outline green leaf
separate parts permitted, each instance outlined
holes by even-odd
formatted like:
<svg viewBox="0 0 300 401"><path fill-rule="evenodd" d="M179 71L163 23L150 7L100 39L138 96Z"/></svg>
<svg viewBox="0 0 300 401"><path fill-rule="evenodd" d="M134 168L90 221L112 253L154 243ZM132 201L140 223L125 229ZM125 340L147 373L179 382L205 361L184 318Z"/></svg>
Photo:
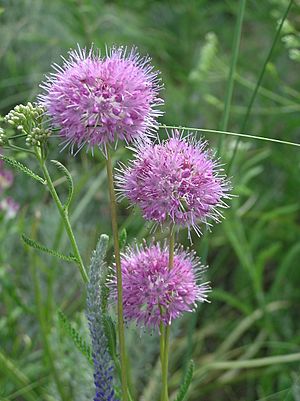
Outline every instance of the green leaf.
<svg viewBox="0 0 300 401"><path fill-rule="evenodd" d="M119 242L120 249L121 251L124 247L127 241L127 233L126 228L123 228L121 232Z"/></svg>
<svg viewBox="0 0 300 401"><path fill-rule="evenodd" d="M117 341L116 330L115 325L112 319L109 315L105 314L102 318L104 332L108 342L108 348L111 355L114 360L117 356Z"/></svg>
<svg viewBox="0 0 300 401"><path fill-rule="evenodd" d="M94 277L92 281L96 283L100 286L100 302L101 312L104 316L107 312L107 308L109 293L109 289L106 284L107 274L107 268L104 260L107 250L109 238L106 234L102 234L98 242L95 250L92 256L91 260L90 275L95 275L98 277Z"/></svg>
<svg viewBox="0 0 300 401"><path fill-rule="evenodd" d="M59 309L58 314L59 320L61 324L62 327L66 333L72 340L77 348L87 359L90 363L92 366L93 364L92 352L91 348L82 337L78 331L73 327L71 323L68 319L66 315L60 310Z"/></svg>
<svg viewBox="0 0 300 401"><path fill-rule="evenodd" d="M78 263L78 261L76 257L72 255L67 255L60 253L53 249L48 248L39 243L23 234L22 235L22 240L29 246L36 249L49 254L58 258L65 261Z"/></svg>
<svg viewBox="0 0 300 401"><path fill-rule="evenodd" d="M67 180L68 186L68 197L64 205L64 209L67 210L69 207L73 197L74 191L74 186L72 177L70 173L66 167L58 161L56 160L51 160L52 163L63 173Z"/></svg>
<svg viewBox="0 0 300 401"><path fill-rule="evenodd" d="M297 265L300 258L300 243L296 243L295 245L288 250L285 256L276 271L276 275L270 291L271 295L274 297L282 292L282 284L290 274L289 270L294 268L295 270L297 267Z"/></svg>
<svg viewBox="0 0 300 401"><path fill-rule="evenodd" d="M27 167L21 163L15 160L5 156L1 155L0 154L0 159L1 159L8 164L14 168L15 168L29 176L44 185L46 184L46 182L43 178L36 174L31 170Z"/></svg>
<svg viewBox="0 0 300 401"><path fill-rule="evenodd" d="M175 401L184 401L186 398L189 387L192 381L194 370L194 363L191 359L187 368L182 385L180 387L177 395L175 399Z"/></svg>
<svg viewBox="0 0 300 401"><path fill-rule="evenodd" d="M106 268L102 275L102 279L100 285L100 291L101 307L101 311L104 316L107 312L108 303L109 293L109 289L107 285L106 286L106 281L107 273Z"/></svg>

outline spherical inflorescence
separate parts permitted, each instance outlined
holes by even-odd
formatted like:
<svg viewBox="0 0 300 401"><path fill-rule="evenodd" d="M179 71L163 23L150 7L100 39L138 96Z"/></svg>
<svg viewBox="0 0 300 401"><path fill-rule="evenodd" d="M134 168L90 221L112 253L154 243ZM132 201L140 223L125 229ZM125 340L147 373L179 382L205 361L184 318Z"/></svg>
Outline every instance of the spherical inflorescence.
<svg viewBox="0 0 300 401"><path fill-rule="evenodd" d="M137 325L144 327L159 327L160 323L167 325L173 320L179 317L185 312L190 312L194 310L197 302L204 302L207 298L207 294L210 290L208 283L197 284L197 282L202 275L203 269L198 258L178 247L175 251L173 268L169 269L169 252L166 246L161 246L157 243L150 246L129 248L122 256L121 264L122 268L123 286L123 306L125 319L136 321ZM114 275L110 283L113 298L117 297L116 286L116 279Z"/></svg>
<svg viewBox="0 0 300 401"><path fill-rule="evenodd" d="M78 51L73 50L69 52L69 60L64 60L64 66L54 65L55 73L51 74L41 86L47 92L40 96L40 102L46 109L55 127L59 128L61 136L65 139L66 146L71 145L72 151L75 144L80 150L85 144L92 148L96 146L102 147L119 139L129 142L140 137L156 128L157 124L156 118L163 113L156 108L164 103L158 96L161 86L158 72L154 70L150 63L150 58L141 58L133 47L130 51L122 47L109 50L103 59L93 48L87 51L78 47Z"/></svg>
<svg viewBox="0 0 300 401"><path fill-rule="evenodd" d="M221 214L218 207L226 207L224 200L230 197L228 193L230 186L218 164L211 156L210 152L206 148L206 143L193 140L188 136L184 137L177 131L173 131L171 137L161 143L153 144L141 144L137 149L134 159L129 167L122 166L117 177L119 191L133 203L139 206L145 219L160 223L171 222L183 226L192 227L200 234L199 223L210 224L210 220L219 221Z"/></svg>

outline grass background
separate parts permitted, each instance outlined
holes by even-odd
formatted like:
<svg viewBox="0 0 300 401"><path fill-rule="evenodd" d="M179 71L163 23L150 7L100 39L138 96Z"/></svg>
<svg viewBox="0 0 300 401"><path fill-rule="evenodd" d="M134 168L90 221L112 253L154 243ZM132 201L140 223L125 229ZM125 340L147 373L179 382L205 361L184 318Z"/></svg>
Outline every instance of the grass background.
<svg viewBox="0 0 300 401"><path fill-rule="evenodd" d="M170 370L170 387L173 395L181 381L188 361L192 354L196 365L195 377L189 395L191 401L205 400L240 401L269 400L283 401L300 400L299 356L300 252L300 157L299 148L243 139L240 144L230 172L236 197L231 202L224 221L200 238L193 236L194 249L209 264L208 277L212 284L211 304L199 307L197 313L186 316L173 330ZM35 100L43 74L49 72L51 63L60 61L60 56L76 45L88 46L92 43L102 49L113 44L137 45L142 54L150 54L164 81L165 116L160 120L164 124L217 129L224 127L224 105L233 49L234 33L240 2L236 0L143 1L57 0L0 0L0 112L3 116L18 103ZM44 350L39 321L43 318L55 357L55 363L70 400L92 400L92 371L85 358L79 353L58 322L57 309L61 308L82 334L88 338L84 314L85 300L81 279L74 266L25 249L20 237L23 232L45 244L69 253L69 244L59 220L58 214L47 192L29 178L16 174L15 182L9 193L22 205L17 219L6 221L2 219L0 227L0 400L59 400ZM300 6L295 0L291 8L265 73L244 131L254 135L300 142L300 79L299 75L300 47ZM237 132L241 131L249 102L264 63L272 45L278 24L290 2L285 0L247 0L227 130ZM76 187L75 198L71 210L71 219L86 265L100 233L110 233L108 201L103 158L99 152L93 157L83 152L75 159L66 152L59 153L59 140L51 139L50 157L64 162L72 173ZM132 374L135 379L136 399L147 401L158 399L159 383L158 336L138 332L133 326L128 333ZM129 242L149 235L149 229L137 212L132 216L124 201L120 207L121 227L127 227ZM223 140L221 156L226 167L230 162L237 139L227 136ZM36 273L41 286L41 308L37 307L33 278ZM66 188L57 171L51 168L59 193L64 196ZM39 173L37 164L23 153L17 158ZM208 134L204 136L216 150L220 144L219 134ZM116 157L125 161L131 154L120 148ZM284 362L286 355L299 355L294 362ZM187 246L186 232L182 231L178 239ZM221 361L229 362L220 368L216 363Z"/></svg>

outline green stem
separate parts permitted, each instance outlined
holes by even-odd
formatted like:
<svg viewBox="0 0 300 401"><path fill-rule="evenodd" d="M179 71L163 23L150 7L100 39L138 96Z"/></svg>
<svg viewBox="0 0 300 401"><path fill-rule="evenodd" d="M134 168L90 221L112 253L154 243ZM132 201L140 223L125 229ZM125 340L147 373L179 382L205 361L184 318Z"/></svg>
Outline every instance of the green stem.
<svg viewBox="0 0 300 401"><path fill-rule="evenodd" d="M169 353L170 333L170 324L169 324L165 327L164 338L164 353L163 357L162 374L162 389L161 400L163 401L167 401L169 400L168 389L168 375L169 357Z"/></svg>
<svg viewBox="0 0 300 401"><path fill-rule="evenodd" d="M117 207L113 176L113 170L111 157L109 148L107 148L107 157L106 161L110 200L111 218L113 237L116 268L117 286L117 293L118 297L117 301L118 323L118 332L120 353L121 371L122 397L122 401L128 401L128 391L126 367L125 333L124 332L123 304L122 283L121 260L120 256L119 239L117 219Z"/></svg>
<svg viewBox="0 0 300 401"><path fill-rule="evenodd" d="M257 82L249 102L247 109L246 114L242 123L241 130L239 131L244 132L249 119L252 108L257 94L265 73L268 64L273 54L276 45L280 35L284 22L286 19L294 0L290 0L290 1L281 21L277 29L272 45L263 65ZM228 171L230 171L233 162L235 158L240 140L239 137L236 141L232 156L228 166Z"/></svg>
<svg viewBox="0 0 300 401"><path fill-rule="evenodd" d="M175 239L175 228L173 223L170 228L169 239L169 261L168 266L170 271L173 267L174 261L174 257Z"/></svg>
<svg viewBox="0 0 300 401"><path fill-rule="evenodd" d="M20 138L25 137L28 135L25 133L21 133L23 134L17 134L6 138L9 140L14 140Z"/></svg>
<svg viewBox="0 0 300 401"><path fill-rule="evenodd" d="M9 148L14 150L28 153L33 154L35 154L32 150L25 148L20 147L16 145L10 144L10 143L6 146Z"/></svg>
<svg viewBox="0 0 300 401"><path fill-rule="evenodd" d="M161 401L169 401L168 388L168 375L169 355L170 333L170 323L165 327L163 335L163 339L161 339L161 352L164 357L161 357L162 363L162 384ZM169 269L173 269L174 259L175 237L175 228L173 223L170 227L169 238L169 261L168 265Z"/></svg>
<svg viewBox="0 0 300 401"><path fill-rule="evenodd" d="M44 161L37 149L36 151L36 155L40 163L43 174L52 197L55 202L60 214L66 231L72 246L73 252L78 262L79 269L82 277L86 284L89 280L89 279L84 266L76 241L69 219L67 210L65 210L61 202L54 186L51 178L45 163L45 159Z"/></svg>
<svg viewBox="0 0 300 401"><path fill-rule="evenodd" d="M164 352L165 337L164 336L164 327L163 323L160 323L160 359L162 370L163 368Z"/></svg>
<svg viewBox="0 0 300 401"><path fill-rule="evenodd" d="M49 317L53 316L54 306L54 283L56 275L55 265L52 269L49 270L48 274L48 278L47 299L47 304L46 309ZM54 237L54 239L52 247L54 249L58 249L60 242L61 237L64 231L64 225L62 220L60 220L59 225L59 226Z"/></svg>
<svg viewBox="0 0 300 401"><path fill-rule="evenodd" d="M32 257L31 258L30 268L32 277L34 291L36 310L40 326L40 330L43 343L44 351L49 364L50 369L58 391L62 400L64 401L68 401L69 397L66 395L65 390L61 381L60 382L60 377L55 365L55 359L50 346L48 338L48 332L47 323L45 319L45 311L43 305L40 286L36 268L35 258L31 252ZM33 233L32 237L34 238L36 233L36 222L33 227Z"/></svg>
<svg viewBox="0 0 300 401"><path fill-rule="evenodd" d="M227 129L229 119L230 109L232 98L234 83L236 67L239 51L242 27L244 15L245 10L246 0L240 0L237 21L234 34L233 43L233 48L229 74L226 91L224 110L220 126L220 130L226 131ZM223 136L219 137L218 152L221 156L222 151L223 141Z"/></svg>

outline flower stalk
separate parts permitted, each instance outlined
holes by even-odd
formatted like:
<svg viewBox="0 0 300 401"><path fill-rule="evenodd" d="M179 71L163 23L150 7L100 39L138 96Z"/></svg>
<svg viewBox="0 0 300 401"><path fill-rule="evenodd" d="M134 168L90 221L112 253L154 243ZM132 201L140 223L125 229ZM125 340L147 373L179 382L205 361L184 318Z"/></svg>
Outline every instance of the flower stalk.
<svg viewBox="0 0 300 401"><path fill-rule="evenodd" d="M116 269L117 287L117 304L118 326L119 348L120 352L121 374L122 396L122 401L127 401L128 399L126 364L125 334L124 331L123 303L122 275L121 268L121 264L120 251L117 218L117 206L116 199L113 176L113 170L110 150L107 146L107 157L106 161L110 200L111 218L114 247Z"/></svg>
<svg viewBox="0 0 300 401"><path fill-rule="evenodd" d="M161 342L162 368L162 384L161 401L168 401L169 398L168 393L168 375L169 355L170 333L171 323L169 323L161 330L161 334L163 338ZM174 264L174 260L175 238L175 231L174 224L170 224L169 241L169 258L168 267L170 271Z"/></svg>
<svg viewBox="0 0 300 401"><path fill-rule="evenodd" d="M83 261L81 257L75 237L70 223L68 215L68 211L64 208L60 200L53 183L50 175L46 166L45 161L42 156L38 148L35 148L35 153L40 163L41 168L49 190L54 201L58 209L60 214L66 231L68 236L75 256L77 260L80 272L83 279L85 283L89 283L89 279L85 269Z"/></svg>

